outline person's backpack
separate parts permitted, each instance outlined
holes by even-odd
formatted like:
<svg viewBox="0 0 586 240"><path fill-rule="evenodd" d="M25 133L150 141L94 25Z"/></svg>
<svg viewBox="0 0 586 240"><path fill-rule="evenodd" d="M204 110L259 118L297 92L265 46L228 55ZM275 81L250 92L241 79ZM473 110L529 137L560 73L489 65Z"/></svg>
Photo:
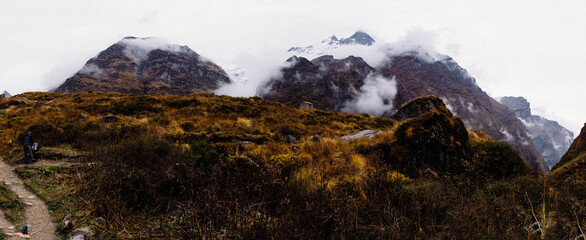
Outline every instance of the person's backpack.
<svg viewBox="0 0 586 240"><path fill-rule="evenodd" d="M35 141L31 147L32 151L36 151L35 152L39 150L39 144L36 142Z"/></svg>

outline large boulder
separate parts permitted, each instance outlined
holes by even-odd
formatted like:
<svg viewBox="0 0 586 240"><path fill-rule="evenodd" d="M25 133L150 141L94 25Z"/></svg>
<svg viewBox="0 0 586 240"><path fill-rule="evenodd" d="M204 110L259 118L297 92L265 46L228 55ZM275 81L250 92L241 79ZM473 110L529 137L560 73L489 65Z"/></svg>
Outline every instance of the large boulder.
<svg viewBox="0 0 586 240"><path fill-rule="evenodd" d="M386 161L397 168L409 177L419 177L425 175L430 172L435 173L460 172L462 168L462 161L469 150L468 139L468 132L464 124L460 119L453 116L447 109L442 100L435 97L426 97L421 99L416 99L411 102L404 105L399 111L401 118L407 118L399 126L394 135L395 142L390 149L390 153Z"/></svg>

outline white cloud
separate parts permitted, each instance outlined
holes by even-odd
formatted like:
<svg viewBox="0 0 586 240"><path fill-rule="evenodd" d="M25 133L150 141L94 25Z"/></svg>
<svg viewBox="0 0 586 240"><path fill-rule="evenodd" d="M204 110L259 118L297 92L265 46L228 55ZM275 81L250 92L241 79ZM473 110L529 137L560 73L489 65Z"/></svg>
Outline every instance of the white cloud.
<svg viewBox="0 0 586 240"><path fill-rule="evenodd" d="M437 40L436 39L436 35L433 31L427 30L420 28L416 28L409 31L402 39L397 42L387 45L387 52L393 56L405 54L412 54L416 56L420 59L424 61L429 63L437 61L445 56L440 55L436 49Z"/></svg>
<svg viewBox="0 0 586 240"><path fill-rule="evenodd" d="M78 73L92 76L96 77L103 73L103 69L92 63L91 63L83 66L78 72Z"/></svg>
<svg viewBox="0 0 586 240"><path fill-rule="evenodd" d="M186 51L183 47L175 44L171 44L166 40L161 38L151 37L146 38L124 38L117 43L125 47L124 52L128 57L134 61L137 65L144 61L148 58L148 54L155 49L159 49L172 52L177 52Z"/></svg>
<svg viewBox="0 0 586 240"><path fill-rule="evenodd" d="M499 141L512 142L515 140L512 134L509 133L506 129L502 128L501 128L500 132L504 135L504 138L503 139L499 139L501 140Z"/></svg>
<svg viewBox="0 0 586 240"><path fill-rule="evenodd" d="M294 63L285 61L282 54L277 54L269 52L266 52L260 56L255 54L250 54L246 52L240 52L242 53L233 60L234 65L227 65L228 69L224 69L229 73L232 83L224 85L215 91L216 94L223 95L228 95L238 97L248 97L264 94L268 89L263 88L270 79L276 78L280 78L282 68L289 67ZM234 75L238 73L246 74L244 79ZM235 69L237 71L229 71Z"/></svg>
<svg viewBox="0 0 586 240"><path fill-rule="evenodd" d="M345 103L342 109L343 112L356 113L366 113L371 115L380 116L387 111L392 110L392 102L397 92L395 78L391 79L387 79L379 75L369 74L364 81L364 85L357 92L357 99Z"/></svg>

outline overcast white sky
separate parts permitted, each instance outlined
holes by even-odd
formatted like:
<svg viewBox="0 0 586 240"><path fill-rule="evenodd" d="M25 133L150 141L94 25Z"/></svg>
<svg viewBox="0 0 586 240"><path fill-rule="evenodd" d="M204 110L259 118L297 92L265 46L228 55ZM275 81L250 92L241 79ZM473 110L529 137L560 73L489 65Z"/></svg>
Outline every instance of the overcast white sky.
<svg viewBox="0 0 586 240"><path fill-rule="evenodd" d="M58 85L82 67L86 61L125 36L147 37L152 36L164 38L173 43L186 45L222 66L247 56L259 57L285 51L292 46L307 46L333 34L346 38L359 29L367 32L380 42L394 42L404 38L407 33L416 29L427 32L425 41L431 43L441 53L451 56L476 79L481 88L492 96L524 96L531 102L534 112L559 122L577 134L586 120L586 97L584 93L586 87L586 0L562 1L523 0L485 1L457 0L444 1L420 0L399 1L299 0L292 1L268 0L142 1L18 0L0 0L0 89L15 94L28 91L46 91Z"/></svg>

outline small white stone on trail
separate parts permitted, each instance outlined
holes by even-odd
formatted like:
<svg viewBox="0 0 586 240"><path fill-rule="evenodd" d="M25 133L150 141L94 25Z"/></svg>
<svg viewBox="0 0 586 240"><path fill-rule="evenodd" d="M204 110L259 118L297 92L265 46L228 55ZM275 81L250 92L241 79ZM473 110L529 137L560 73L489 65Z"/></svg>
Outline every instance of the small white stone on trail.
<svg viewBox="0 0 586 240"><path fill-rule="evenodd" d="M7 236L14 236L14 234L12 233L3 233Z"/></svg>
<svg viewBox="0 0 586 240"><path fill-rule="evenodd" d="M36 197L34 196L30 195L32 196L28 196L28 199L34 199Z"/></svg>
<svg viewBox="0 0 586 240"><path fill-rule="evenodd" d="M13 230L14 230L15 226L12 226L8 227L8 229Z"/></svg>
<svg viewBox="0 0 586 240"><path fill-rule="evenodd" d="M33 203L27 202L24 203L28 206L33 206Z"/></svg>
<svg viewBox="0 0 586 240"><path fill-rule="evenodd" d="M24 197L22 196L18 196L19 199L24 199Z"/></svg>

